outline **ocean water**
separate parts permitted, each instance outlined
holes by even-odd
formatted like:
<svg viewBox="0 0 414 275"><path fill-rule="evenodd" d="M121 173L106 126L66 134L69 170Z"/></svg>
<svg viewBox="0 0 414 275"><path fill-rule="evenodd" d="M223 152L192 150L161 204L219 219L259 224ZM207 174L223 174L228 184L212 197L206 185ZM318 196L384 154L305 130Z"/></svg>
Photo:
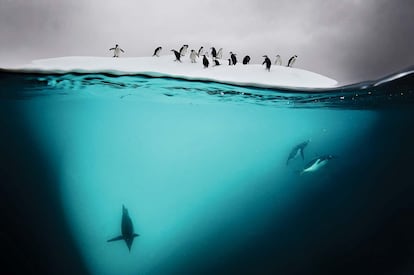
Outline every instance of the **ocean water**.
<svg viewBox="0 0 414 275"><path fill-rule="evenodd" d="M10 274L307 274L414 274L414 85L412 69L385 78L334 89L316 90L276 90L234 86L215 83L135 76L118 77L100 74L45 75L0 73L0 139L1 221L0 236L3 247L2 270L11 270ZM121 234L122 205L128 209L137 236L129 251L124 241L106 242ZM315 172L301 173L311 160L326 155L335 156L324 166ZM308 140L303 160L300 156L286 163L294 146Z"/></svg>

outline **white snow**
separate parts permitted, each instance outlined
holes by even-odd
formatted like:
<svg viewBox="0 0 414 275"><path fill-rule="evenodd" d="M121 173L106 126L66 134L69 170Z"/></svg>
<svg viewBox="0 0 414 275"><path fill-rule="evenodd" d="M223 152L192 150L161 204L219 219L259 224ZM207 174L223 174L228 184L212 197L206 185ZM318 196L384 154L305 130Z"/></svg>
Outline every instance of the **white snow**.
<svg viewBox="0 0 414 275"><path fill-rule="evenodd" d="M239 63L235 66L228 66L227 60L221 60L222 65L213 67L210 59L210 68L204 68L202 64L202 58L198 58L197 63L191 63L188 55L182 58L182 63L174 61L175 57L172 55L166 55L159 57L123 57L119 58L105 57L83 57L79 56L65 57L35 60L28 64L21 66L2 68L9 71L36 73L105 73L116 75L133 75L137 74L158 77L169 77L192 80L210 81L245 86L276 88L325 88L337 86L337 81L319 74L301 69L272 65L270 72L266 71L263 65L257 64L244 65Z"/></svg>

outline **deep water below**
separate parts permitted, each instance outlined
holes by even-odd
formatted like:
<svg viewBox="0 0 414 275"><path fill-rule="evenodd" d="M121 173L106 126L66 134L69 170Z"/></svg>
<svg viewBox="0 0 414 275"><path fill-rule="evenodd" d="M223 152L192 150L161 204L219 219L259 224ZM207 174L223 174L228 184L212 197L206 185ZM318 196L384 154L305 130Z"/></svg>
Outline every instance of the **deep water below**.
<svg viewBox="0 0 414 275"><path fill-rule="evenodd" d="M0 167L2 220L0 234L6 253L2 265L18 274L40 273L45 274L410 274L414 272L414 192L412 170L414 151L414 111L412 101L412 77L396 80L378 88L366 89L351 87L334 91L277 91L207 83L138 77L113 77L102 75L19 75L3 74L0 104ZM128 208L135 230L138 234L130 252L124 242L106 242L121 233L122 204ZM323 154L336 156L325 167L313 173L299 173L309 161ZM292 147L306 140L311 140L304 152L305 160L297 158L285 165Z"/></svg>

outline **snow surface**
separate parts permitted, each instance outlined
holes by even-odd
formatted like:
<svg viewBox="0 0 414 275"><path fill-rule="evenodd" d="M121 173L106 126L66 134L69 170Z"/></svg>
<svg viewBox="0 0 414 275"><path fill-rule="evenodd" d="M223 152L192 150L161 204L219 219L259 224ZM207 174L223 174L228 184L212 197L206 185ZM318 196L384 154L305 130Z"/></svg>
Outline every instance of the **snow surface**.
<svg viewBox="0 0 414 275"><path fill-rule="evenodd" d="M301 69L272 65L270 72L266 71L263 65L257 64L244 65L239 63L235 66L228 66L227 60L221 60L222 65L213 67L210 59L210 68L204 68L202 64L202 58L198 58L197 63L191 63L188 55L182 58L182 63L174 61L175 57L172 54L159 57L136 57L132 58L92 57L83 57L79 56L34 60L29 64L21 66L5 68L8 71L35 73L106 73L116 75L143 75L155 77L170 77L191 80L209 81L246 86L276 88L325 88L337 86L337 81L319 74Z"/></svg>

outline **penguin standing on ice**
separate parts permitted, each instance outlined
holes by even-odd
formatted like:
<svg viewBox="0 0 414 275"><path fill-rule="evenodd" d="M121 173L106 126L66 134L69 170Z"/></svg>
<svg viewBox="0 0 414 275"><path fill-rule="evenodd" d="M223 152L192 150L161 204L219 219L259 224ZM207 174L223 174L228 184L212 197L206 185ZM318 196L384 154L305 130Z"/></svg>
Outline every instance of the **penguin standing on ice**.
<svg viewBox="0 0 414 275"><path fill-rule="evenodd" d="M154 56L155 56L159 57L160 55L160 53L162 49L162 47L157 47L154 51L153 57Z"/></svg>
<svg viewBox="0 0 414 275"><path fill-rule="evenodd" d="M170 51L174 52L174 54L176 58L174 61L178 61L181 62L181 59L180 61L181 56L180 52L177 51L173 49Z"/></svg>
<svg viewBox="0 0 414 275"><path fill-rule="evenodd" d="M179 54L180 53L181 56L185 56L186 52L187 53L188 46L189 45L185 44L180 48Z"/></svg>
<svg viewBox="0 0 414 275"><path fill-rule="evenodd" d="M265 63L266 67L266 71L267 69L270 73L271 63L271 61L267 55L262 56L265 58L264 62L261 64L264 65Z"/></svg>
<svg viewBox="0 0 414 275"><path fill-rule="evenodd" d="M228 60L228 65L231 66L232 64L232 62L230 58Z"/></svg>
<svg viewBox="0 0 414 275"><path fill-rule="evenodd" d="M203 62L204 68L208 68L209 64L209 62L206 56L207 55L203 55Z"/></svg>
<svg viewBox="0 0 414 275"><path fill-rule="evenodd" d="M203 55L204 54L204 50L203 46L201 46L198 51L197 55L198 57Z"/></svg>
<svg viewBox="0 0 414 275"><path fill-rule="evenodd" d="M217 57L215 58L219 59L222 59L222 56L223 48L220 48L217 53Z"/></svg>
<svg viewBox="0 0 414 275"><path fill-rule="evenodd" d="M217 66L221 65L218 60L215 59L214 61L215 65L213 66Z"/></svg>
<svg viewBox="0 0 414 275"><path fill-rule="evenodd" d="M217 57L217 52L215 48L213 46L211 49L211 53L213 60Z"/></svg>
<svg viewBox="0 0 414 275"><path fill-rule="evenodd" d="M297 55L295 55L291 57L288 62L287 67L292 67L294 64L297 58Z"/></svg>
<svg viewBox="0 0 414 275"><path fill-rule="evenodd" d="M250 55L249 57L248 55L244 57L242 63L245 65L249 64L250 60Z"/></svg>
<svg viewBox="0 0 414 275"><path fill-rule="evenodd" d="M275 65L282 65L282 60L280 55L278 55L276 56Z"/></svg>
<svg viewBox="0 0 414 275"><path fill-rule="evenodd" d="M232 65L236 65L237 63L237 61L236 54L235 54L232 52L230 52L230 56L232 63Z"/></svg>
<svg viewBox="0 0 414 275"><path fill-rule="evenodd" d="M197 52L196 54L195 50L192 49L190 53L190 57L191 63L196 63Z"/></svg>
<svg viewBox="0 0 414 275"><path fill-rule="evenodd" d="M115 58L116 57L118 58L120 54L120 52L124 53L124 50L120 48L118 44L116 44L115 47L109 49L109 51L112 51L113 49L114 53L113 57Z"/></svg>

